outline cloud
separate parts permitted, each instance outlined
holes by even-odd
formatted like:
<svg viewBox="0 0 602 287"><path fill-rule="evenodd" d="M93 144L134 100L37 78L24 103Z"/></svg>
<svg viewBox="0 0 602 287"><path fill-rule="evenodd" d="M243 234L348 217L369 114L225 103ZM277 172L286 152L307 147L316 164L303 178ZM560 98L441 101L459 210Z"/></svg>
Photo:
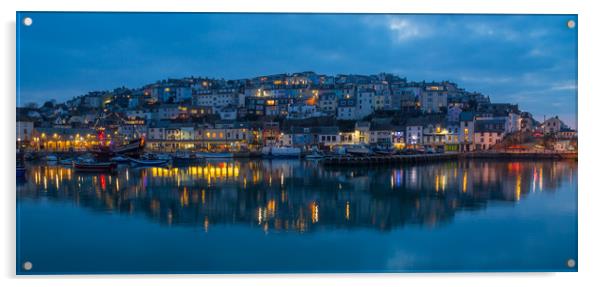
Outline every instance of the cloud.
<svg viewBox="0 0 602 287"><path fill-rule="evenodd" d="M418 17L414 16L386 15L370 15L362 18L362 22L369 28L374 29L376 32L382 29L388 32L393 42L397 44L404 43L414 39L425 38L433 35L433 30L424 22L418 20Z"/></svg>
<svg viewBox="0 0 602 287"><path fill-rule="evenodd" d="M557 83L553 84L550 89L550 90L555 91L576 91L577 89L577 84L573 81L565 81L567 82Z"/></svg>
<svg viewBox="0 0 602 287"><path fill-rule="evenodd" d="M395 42L399 43L407 41L414 38L425 37L428 33L427 27L422 26L415 22L405 18L395 17L390 17L388 21L388 28L391 32L393 36Z"/></svg>

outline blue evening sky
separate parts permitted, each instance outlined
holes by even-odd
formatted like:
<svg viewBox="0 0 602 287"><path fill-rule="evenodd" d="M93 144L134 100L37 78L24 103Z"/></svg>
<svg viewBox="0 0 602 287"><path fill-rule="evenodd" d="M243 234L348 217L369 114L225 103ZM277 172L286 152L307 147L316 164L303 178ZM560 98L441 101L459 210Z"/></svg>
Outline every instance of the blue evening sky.
<svg viewBox="0 0 602 287"><path fill-rule="evenodd" d="M331 74L345 73L368 74L388 72L416 81L451 80L470 91L479 91L491 97L492 101L516 103L540 120L557 114L568 124L576 128L577 116L577 29L567 29L567 20L578 20L574 15L543 16L530 15L372 15L284 14L231 14L23 13L18 17L31 16L34 24L29 27L21 26L18 38L20 46L19 55L20 103L41 102L51 98L61 101L94 90L107 90L122 86L134 88L169 77L200 76L234 79L269 74L312 70L318 73Z"/></svg>

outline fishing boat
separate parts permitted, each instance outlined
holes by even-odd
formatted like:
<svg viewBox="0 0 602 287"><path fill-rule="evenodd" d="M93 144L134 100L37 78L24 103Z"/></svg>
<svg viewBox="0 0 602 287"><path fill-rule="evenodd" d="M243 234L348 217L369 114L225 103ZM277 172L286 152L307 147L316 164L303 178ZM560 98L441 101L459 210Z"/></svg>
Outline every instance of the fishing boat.
<svg viewBox="0 0 602 287"><path fill-rule="evenodd" d="M300 157L301 153L301 149L296 147L288 147L285 146L281 147L264 147L262 150L262 155L266 157L276 157L287 158Z"/></svg>
<svg viewBox="0 0 602 287"><path fill-rule="evenodd" d="M75 171L86 172L109 172L114 171L117 167L116 163L112 162L98 162L91 159L83 159L81 160L77 160L73 162L73 166Z"/></svg>
<svg viewBox="0 0 602 287"><path fill-rule="evenodd" d="M108 160L112 157L120 155L124 156L137 157L141 154L145 146L145 142L144 138L140 138L129 141L128 143L122 145L106 146L101 145L91 148L90 152L94 154L96 158Z"/></svg>

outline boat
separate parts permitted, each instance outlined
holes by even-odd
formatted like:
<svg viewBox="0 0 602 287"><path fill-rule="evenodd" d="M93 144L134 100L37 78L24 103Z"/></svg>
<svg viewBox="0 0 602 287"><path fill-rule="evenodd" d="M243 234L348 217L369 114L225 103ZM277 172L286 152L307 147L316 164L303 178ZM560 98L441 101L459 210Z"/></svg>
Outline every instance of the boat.
<svg viewBox="0 0 602 287"><path fill-rule="evenodd" d="M130 163L134 165L141 166L161 166L166 165L170 162L171 158L170 157L168 158L163 155L153 154L147 154L142 156L142 157L138 159L134 158L130 158Z"/></svg>
<svg viewBox="0 0 602 287"><path fill-rule="evenodd" d="M130 162L130 158L123 156L118 156L120 155L116 156L111 158L110 159L111 162L115 162L119 164L120 163L128 163Z"/></svg>
<svg viewBox="0 0 602 287"><path fill-rule="evenodd" d="M234 157L233 153L225 152L202 152L198 152L200 153L196 153L196 156L208 159L215 158L232 158Z"/></svg>
<svg viewBox="0 0 602 287"><path fill-rule="evenodd" d="M83 159L81 160L77 160L73 162L73 166L75 171L88 172L109 172L114 171L117 167L116 163L112 162L99 162L89 159Z"/></svg>
<svg viewBox="0 0 602 287"><path fill-rule="evenodd" d="M66 158L68 159L63 159L59 160L59 164L64 165L72 166L71 165L73 164L74 160L70 158Z"/></svg>
<svg viewBox="0 0 602 287"><path fill-rule="evenodd" d="M374 152L377 154L382 155L391 155L395 154L395 150L389 147L382 146L378 146L374 148Z"/></svg>
<svg viewBox="0 0 602 287"><path fill-rule="evenodd" d="M200 162L203 158L194 154L176 154L172 159L172 164L175 165L182 165L195 164Z"/></svg>
<svg viewBox="0 0 602 287"><path fill-rule="evenodd" d="M142 151L145 145L145 141L144 138L140 138L129 141L127 144L113 147L111 151L116 154L134 154L138 153Z"/></svg>
<svg viewBox="0 0 602 287"><path fill-rule="evenodd" d="M371 149L368 147L364 145L352 145L345 148L345 152L348 154L356 156L365 156L370 155L373 153Z"/></svg>
<svg viewBox="0 0 602 287"><path fill-rule="evenodd" d="M168 161L172 159L172 158L169 154L159 153L152 153L154 154L149 154L145 155L145 157L149 157L155 159L167 160Z"/></svg>
<svg viewBox="0 0 602 287"><path fill-rule="evenodd" d="M281 147L266 147L262 148L262 155L268 157L300 157L301 153L301 149L296 147L288 147L285 146Z"/></svg>
<svg viewBox="0 0 602 287"><path fill-rule="evenodd" d="M56 155L50 154L46 156L45 159L48 162L56 162L58 161L58 157Z"/></svg>
<svg viewBox="0 0 602 287"><path fill-rule="evenodd" d="M145 146L145 142L144 138L139 138L130 141L124 145L106 146L100 145L90 149L90 151L97 158L108 160L112 157L114 157L118 155L134 157L138 157L143 151Z"/></svg>
<svg viewBox="0 0 602 287"><path fill-rule="evenodd" d="M161 166L166 165L170 162L168 160L158 159L139 159L131 158L130 161L133 165L140 166Z"/></svg>

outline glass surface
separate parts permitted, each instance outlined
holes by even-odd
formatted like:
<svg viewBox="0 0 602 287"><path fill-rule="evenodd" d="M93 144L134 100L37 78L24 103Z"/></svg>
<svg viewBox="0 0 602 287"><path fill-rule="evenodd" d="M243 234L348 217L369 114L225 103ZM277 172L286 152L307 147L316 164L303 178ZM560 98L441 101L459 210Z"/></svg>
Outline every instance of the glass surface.
<svg viewBox="0 0 602 287"><path fill-rule="evenodd" d="M373 14L17 12L16 35L16 196L16 274L36 274L424 272L577 272L578 259L577 15Z"/></svg>
<svg viewBox="0 0 602 287"><path fill-rule="evenodd" d="M117 174L78 174L68 167L32 165L30 179L17 185L19 239L18 262L31 261L35 267L30 273L151 273L296 272L498 271L569 271L566 260L577 259L577 163L548 161L485 161L479 160L368 169L346 168L325 168L314 162L294 160L234 160L214 162L182 168L142 168L120 167Z"/></svg>

